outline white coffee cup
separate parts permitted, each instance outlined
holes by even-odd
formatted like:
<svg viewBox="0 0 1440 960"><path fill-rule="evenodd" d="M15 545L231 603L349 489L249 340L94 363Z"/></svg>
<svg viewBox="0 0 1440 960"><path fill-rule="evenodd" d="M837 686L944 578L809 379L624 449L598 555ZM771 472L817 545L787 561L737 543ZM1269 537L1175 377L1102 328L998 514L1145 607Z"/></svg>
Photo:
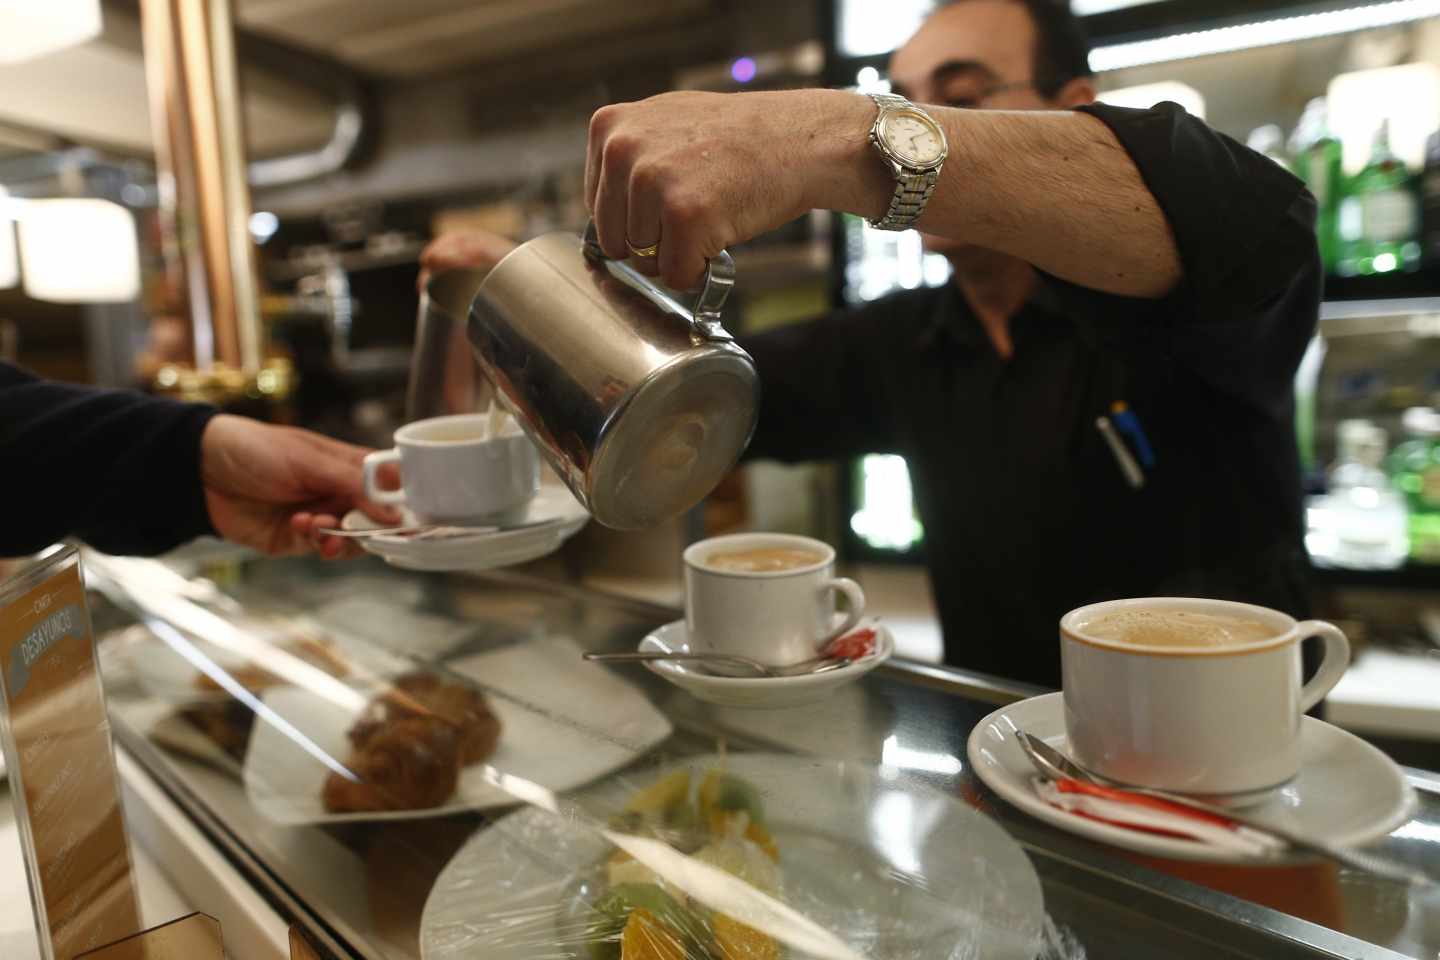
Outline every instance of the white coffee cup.
<svg viewBox="0 0 1440 960"><path fill-rule="evenodd" d="M509 417L498 436L490 437L488 416L467 414L431 418L409 424L394 432L395 448L370 454L364 460L364 489L366 497L377 504L406 506L423 522L452 523L492 519L523 506L538 493L539 458L537 449ZM383 465L399 462L401 490L381 489L377 473Z"/></svg>
<svg viewBox="0 0 1440 960"><path fill-rule="evenodd" d="M777 667L815 657L823 643L855 626L865 607L864 593L855 581L834 576L835 551L827 543L807 537L782 534L755 533L721 536L697 542L684 551L687 632L692 650L741 655ZM805 566L762 572L716 569L708 560L715 555L773 548L800 550L816 554L820 559ZM848 608L844 614L835 613L835 594L845 595Z"/></svg>
<svg viewBox="0 0 1440 960"><path fill-rule="evenodd" d="M1254 605L1207 599L1151 598L1119 600L1077 608L1060 620L1065 719L1070 752L1078 764L1099 775L1126 784L1193 794L1226 795L1241 802L1247 793L1259 798L1295 777L1300 768L1300 716L1329 693L1349 664L1349 643L1337 626L1321 621L1298 622L1284 613ZM1223 646L1138 646L1086 634L1085 627L1114 612L1141 610L1208 614L1254 621L1274 630L1266 639ZM1301 686L1301 642L1313 636L1324 643L1324 656L1316 676Z"/></svg>

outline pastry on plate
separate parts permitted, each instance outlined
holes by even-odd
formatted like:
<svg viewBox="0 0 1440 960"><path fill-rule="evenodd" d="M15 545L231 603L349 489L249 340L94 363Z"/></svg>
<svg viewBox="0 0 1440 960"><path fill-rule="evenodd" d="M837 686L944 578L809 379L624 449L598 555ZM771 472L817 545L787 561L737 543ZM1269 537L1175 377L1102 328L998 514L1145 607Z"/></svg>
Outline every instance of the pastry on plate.
<svg viewBox="0 0 1440 960"><path fill-rule="evenodd" d="M462 768L487 760L495 750L501 730L500 721L490 709L482 693L467 684L449 681L434 673L416 672L396 678L391 688L371 701L347 734L353 748L344 773L332 771L324 784L322 802L330 813L372 812L425 809L443 805L453 795Z"/></svg>
<svg viewBox="0 0 1440 960"><path fill-rule="evenodd" d="M329 641L307 638L303 638L292 643L280 645L277 649L289 654L335 677L346 677L350 671L349 665ZM231 679L250 692L259 694L270 687L286 682L283 677L254 661L224 670ZM223 689L215 679L204 673L197 673L194 682L197 689L209 693L217 692Z"/></svg>
<svg viewBox="0 0 1440 960"><path fill-rule="evenodd" d="M349 776L334 771L327 777L322 798L326 810L332 813L372 812L424 809L443 805L454 793L461 768L459 738L453 725L432 718L406 717L387 724L371 733L363 746L356 749L346 763Z"/></svg>
<svg viewBox="0 0 1440 960"><path fill-rule="evenodd" d="M414 716L432 716L450 723L456 728L460 739L462 762L466 765L484 762L494 752L500 733L500 723L480 691L466 684L448 681L435 673L415 672L396 678L391 689L373 701L349 734L352 745L359 749L378 730L399 719Z"/></svg>

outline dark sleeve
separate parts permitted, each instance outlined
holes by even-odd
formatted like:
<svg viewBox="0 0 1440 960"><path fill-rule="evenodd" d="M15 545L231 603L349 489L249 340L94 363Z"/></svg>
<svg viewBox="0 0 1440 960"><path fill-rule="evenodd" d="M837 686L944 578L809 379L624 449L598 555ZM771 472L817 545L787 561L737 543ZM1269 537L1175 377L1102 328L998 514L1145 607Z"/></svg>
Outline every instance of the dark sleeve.
<svg viewBox="0 0 1440 960"><path fill-rule="evenodd" d="M841 458L897 450L892 411L894 393L891 382L897 345L914 338L918 319L929 317L917 296L901 294L812 321L738 338L755 361L761 382L761 409L756 431L745 455L747 459L775 459L792 462Z"/></svg>
<svg viewBox="0 0 1440 960"><path fill-rule="evenodd" d="M1132 319L1165 327L1159 331L1178 360L1221 389L1242 394L1258 385L1274 390L1277 377L1263 375L1269 367L1280 369L1297 361L1314 329L1323 278L1315 232L1316 203L1301 181L1274 162L1218 132L1172 103L1162 103L1146 111L1096 104L1079 109L1106 124L1129 155L1171 226L1183 269L1182 281L1163 301L1141 300L1105 294L1050 277L1047 283L1066 302L1120 325Z"/></svg>
<svg viewBox="0 0 1440 960"><path fill-rule="evenodd" d="M16 556L32 552L72 535L107 553L147 555L158 554L212 530L200 480L200 437L214 410L209 407L154 398L132 391L107 390L43 381L11 365L0 363L0 469L6 495L7 516L0 528L0 555Z"/></svg>

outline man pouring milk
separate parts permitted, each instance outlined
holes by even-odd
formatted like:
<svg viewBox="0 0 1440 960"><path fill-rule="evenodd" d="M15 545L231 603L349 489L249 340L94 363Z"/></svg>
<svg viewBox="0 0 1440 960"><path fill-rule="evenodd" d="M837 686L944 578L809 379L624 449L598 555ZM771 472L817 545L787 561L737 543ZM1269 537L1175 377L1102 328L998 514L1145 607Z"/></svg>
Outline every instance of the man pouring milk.
<svg viewBox="0 0 1440 960"><path fill-rule="evenodd" d="M953 264L953 279L942 288L907 291L801 325L739 339L756 363L764 389L759 424L748 455L799 461L894 451L908 459L949 663L1053 687L1061 682L1055 624L1066 610L1113 597L1171 595L1228 598L1304 614L1301 494L1290 384L1316 323L1321 283L1312 198L1289 173L1168 103L1140 111L1095 104L1085 40L1065 4L1048 0L959 0L943 5L891 59L891 96L817 90L723 94L682 92L601 108L590 122L586 193L603 248L680 288L694 287L711 256L817 208L857 213L882 229L916 229ZM428 270L492 264L509 246L497 238L466 233L439 238L423 256Z"/></svg>

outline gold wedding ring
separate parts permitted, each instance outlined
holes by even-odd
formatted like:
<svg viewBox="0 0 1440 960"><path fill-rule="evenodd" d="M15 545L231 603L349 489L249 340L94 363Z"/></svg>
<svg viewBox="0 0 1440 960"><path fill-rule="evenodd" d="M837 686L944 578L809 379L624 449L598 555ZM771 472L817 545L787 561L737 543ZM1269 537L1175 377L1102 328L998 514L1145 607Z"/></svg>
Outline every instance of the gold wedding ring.
<svg viewBox="0 0 1440 960"><path fill-rule="evenodd" d="M627 246L631 254L639 258L653 258L658 257L659 241L643 247L637 247L627 239Z"/></svg>

